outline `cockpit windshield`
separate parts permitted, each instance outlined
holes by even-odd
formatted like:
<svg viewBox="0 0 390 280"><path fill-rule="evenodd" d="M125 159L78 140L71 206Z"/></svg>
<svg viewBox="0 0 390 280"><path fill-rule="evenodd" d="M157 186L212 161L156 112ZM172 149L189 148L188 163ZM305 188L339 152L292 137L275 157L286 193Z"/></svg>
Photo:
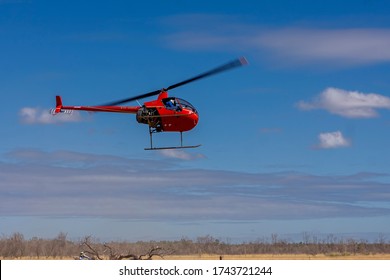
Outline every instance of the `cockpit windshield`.
<svg viewBox="0 0 390 280"><path fill-rule="evenodd" d="M195 108L192 104L185 100L178 98L176 98L177 102L181 105L182 108L190 109L191 110L195 113L197 113L196 109Z"/></svg>
<svg viewBox="0 0 390 280"><path fill-rule="evenodd" d="M164 98L162 101L167 109L174 110L178 111L184 109L182 108L188 109L194 112L194 113L198 113L197 112L194 106L190 103L189 102L182 99L173 97L168 97L170 98Z"/></svg>

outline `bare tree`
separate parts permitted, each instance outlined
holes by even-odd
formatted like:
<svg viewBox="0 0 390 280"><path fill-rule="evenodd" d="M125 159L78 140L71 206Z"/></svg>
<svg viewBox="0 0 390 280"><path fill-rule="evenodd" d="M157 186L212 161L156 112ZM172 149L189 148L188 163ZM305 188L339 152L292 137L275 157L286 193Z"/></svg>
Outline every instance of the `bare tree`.
<svg viewBox="0 0 390 280"><path fill-rule="evenodd" d="M111 260L121 260L125 259L134 260L151 260L154 256L164 259L164 256L172 253L160 247L154 247L149 250L146 254L136 255L131 253L125 254L119 254L112 250L112 248L106 244L103 245L110 251L109 258Z"/></svg>
<svg viewBox="0 0 390 280"><path fill-rule="evenodd" d="M159 246L155 246L150 249L144 254L136 254L128 252L124 253L117 252L114 248L106 243L103 244L103 248L99 248L98 244L93 244L91 241L92 236L86 236L81 245L87 248L84 252L88 254L92 259L103 260L108 252L108 260L122 260L126 259L131 260L150 260L154 257L158 257L164 259L164 256L171 254L174 252L171 250L167 250Z"/></svg>
<svg viewBox="0 0 390 280"><path fill-rule="evenodd" d="M5 245L5 249L3 253L5 257L20 258L24 255L26 246L23 234L17 232L13 234L6 240Z"/></svg>
<svg viewBox="0 0 390 280"><path fill-rule="evenodd" d="M44 256L43 244L43 240L37 237L33 237L28 243L28 247L27 252L30 256L33 256L37 258L38 259L40 259L41 256Z"/></svg>

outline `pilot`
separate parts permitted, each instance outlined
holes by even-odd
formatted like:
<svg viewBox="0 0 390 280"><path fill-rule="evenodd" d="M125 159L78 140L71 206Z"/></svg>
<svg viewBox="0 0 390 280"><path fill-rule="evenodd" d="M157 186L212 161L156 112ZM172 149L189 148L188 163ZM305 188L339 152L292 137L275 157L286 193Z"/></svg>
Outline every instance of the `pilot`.
<svg viewBox="0 0 390 280"><path fill-rule="evenodd" d="M173 109L176 108L176 103L174 99L169 99L166 103L166 107L169 109Z"/></svg>

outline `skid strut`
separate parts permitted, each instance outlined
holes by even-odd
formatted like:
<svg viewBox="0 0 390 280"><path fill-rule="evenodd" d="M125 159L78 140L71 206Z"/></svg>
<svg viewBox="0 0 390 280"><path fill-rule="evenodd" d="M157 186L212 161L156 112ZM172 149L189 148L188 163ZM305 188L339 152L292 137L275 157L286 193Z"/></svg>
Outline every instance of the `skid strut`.
<svg viewBox="0 0 390 280"><path fill-rule="evenodd" d="M149 126L150 145L150 147L149 148L145 148L145 150L158 150L175 149L179 149L192 148L196 148L201 146L200 144L198 145L184 146L183 143L183 134L184 133L180 132L180 146L162 147L154 147L153 144L153 133L157 133L159 131L157 131L151 127Z"/></svg>

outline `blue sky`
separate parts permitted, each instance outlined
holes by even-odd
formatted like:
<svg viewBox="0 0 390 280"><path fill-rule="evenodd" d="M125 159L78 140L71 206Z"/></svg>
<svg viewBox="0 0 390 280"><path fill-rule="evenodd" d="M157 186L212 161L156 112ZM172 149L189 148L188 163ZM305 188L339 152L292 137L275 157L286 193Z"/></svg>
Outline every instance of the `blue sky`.
<svg viewBox="0 0 390 280"><path fill-rule="evenodd" d="M62 231L75 238L91 234L103 239L137 240L194 238L209 234L218 238L236 241L252 241L274 233L287 238L299 238L303 232L375 239L379 235L390 236L390 148L390 78L390 9L385 1L218 1L208 3L189 1L69 1L24 1L0 0L0 100L1 104L0 187L0 233L8 235L18 230L26 236L52 237ZM185 144L203 144L200 148L191 150L143 151L149 142L147 126L136 123L134 115L76 112L72 115L50 116L49 111L55 104L55 95L61 94L65 105L94 105L128 97L165 87L213 68L241 56L246 56L249 65L172 90L169 94L190 101L200 113L199 126L184 135ZM155 136L156 145L179 145L179 134L163 133Z"/></svg>

